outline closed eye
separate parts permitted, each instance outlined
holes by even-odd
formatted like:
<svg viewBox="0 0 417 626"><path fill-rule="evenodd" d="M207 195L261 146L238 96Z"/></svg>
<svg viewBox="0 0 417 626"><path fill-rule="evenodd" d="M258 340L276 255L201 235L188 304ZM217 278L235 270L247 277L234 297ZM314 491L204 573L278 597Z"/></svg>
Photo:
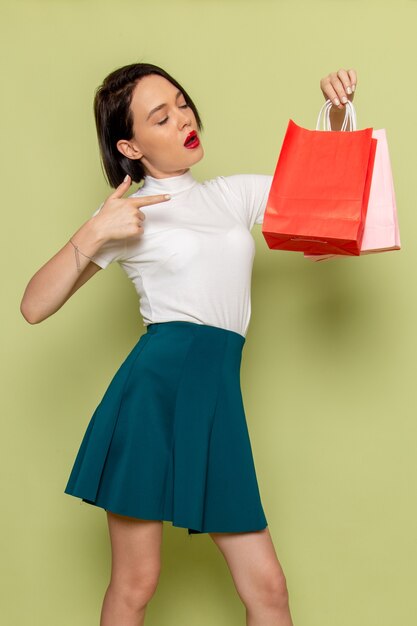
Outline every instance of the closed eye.
<svg viewBox="0 0 417 626"><path fill-rule="evenodd" d="M166 123L167 122L169 118L167 116L165 119L160 122L156 123L159 125L162 125ZM178 108L187 108L190 106L187 104L183 105L182 105Z"/></svg>

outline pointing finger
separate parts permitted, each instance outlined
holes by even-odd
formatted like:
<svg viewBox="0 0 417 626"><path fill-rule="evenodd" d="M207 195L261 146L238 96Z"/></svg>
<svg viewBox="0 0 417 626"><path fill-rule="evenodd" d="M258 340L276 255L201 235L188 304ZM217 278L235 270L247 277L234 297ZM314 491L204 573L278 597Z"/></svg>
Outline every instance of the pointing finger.
<svg viewBox="0 0 417 626"><path fill-rule="evenodd" d="M163 195L155 195L132 198L133 202L134 200L134 205L138 207L138 208L142 206L150 205L166 201L171 199L171 197L168 193Z"/></svg>

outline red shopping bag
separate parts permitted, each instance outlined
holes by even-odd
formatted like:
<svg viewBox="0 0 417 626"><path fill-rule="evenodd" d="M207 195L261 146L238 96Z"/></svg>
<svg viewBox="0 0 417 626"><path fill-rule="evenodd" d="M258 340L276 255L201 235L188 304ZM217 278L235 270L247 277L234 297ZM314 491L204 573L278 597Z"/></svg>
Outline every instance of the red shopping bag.
<svg viewBox="0 0 417 626"><path fill-rule="evenodd" d="M311 254L332 254L359 255L367 209L377 140L372 137L373 128L344 132L348 118L351 124L355 113L351 102L346 103L345 120L341 131L328 131L317 130L323 108L330 109L331 101L327 100L319 114L316 130L303 129L290 118L281 149L272 182L263 221L262 232L269 248L274 249L302 251Z"/></svg>
<svg viewBox="0 0 417 626"><path fill-rule="evenodd" d="M390 251L401 250L401 245L394 184L385 128L373 130L373 135L377 140L377 145L368 205L361 247L361 255ZM305 258L315 261L319 261L337 257L340 255L310 255L305 252Z"/></svg>

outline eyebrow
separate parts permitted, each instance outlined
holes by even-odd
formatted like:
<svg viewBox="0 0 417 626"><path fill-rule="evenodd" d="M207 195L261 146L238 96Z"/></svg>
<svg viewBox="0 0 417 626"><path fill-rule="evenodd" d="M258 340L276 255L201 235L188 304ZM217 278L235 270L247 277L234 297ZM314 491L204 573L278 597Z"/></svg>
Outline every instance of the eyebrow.
<svg viewBox="0 0 417 626"><path fill-rule="evenodd" d="M146 119L146 121L148 121L152 114L153 114L167 105L168 104L165 103L161 104L151 110ZM176 95L176 100L182 95L182 91L178 91Z"/></svg>

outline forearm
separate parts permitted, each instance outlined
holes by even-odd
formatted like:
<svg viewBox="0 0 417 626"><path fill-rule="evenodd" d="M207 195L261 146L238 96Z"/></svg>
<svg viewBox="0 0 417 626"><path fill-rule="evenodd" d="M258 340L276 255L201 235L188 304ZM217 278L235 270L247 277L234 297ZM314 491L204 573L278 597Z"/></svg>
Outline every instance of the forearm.
<svg viewBox="0 0 417 626"><path fill-rule="evenodd" d="M56 312L67 300L75 284L83 271L90 262L89 257L94 255L103 244L104 240L97 229L94 217L84 223L71 237L74 242L85 255L79 253L79 266L77 267L74 247L69 240L59 251L36 272L27 285L20 306L21 313L29 323L38 323Z"/></svg>

